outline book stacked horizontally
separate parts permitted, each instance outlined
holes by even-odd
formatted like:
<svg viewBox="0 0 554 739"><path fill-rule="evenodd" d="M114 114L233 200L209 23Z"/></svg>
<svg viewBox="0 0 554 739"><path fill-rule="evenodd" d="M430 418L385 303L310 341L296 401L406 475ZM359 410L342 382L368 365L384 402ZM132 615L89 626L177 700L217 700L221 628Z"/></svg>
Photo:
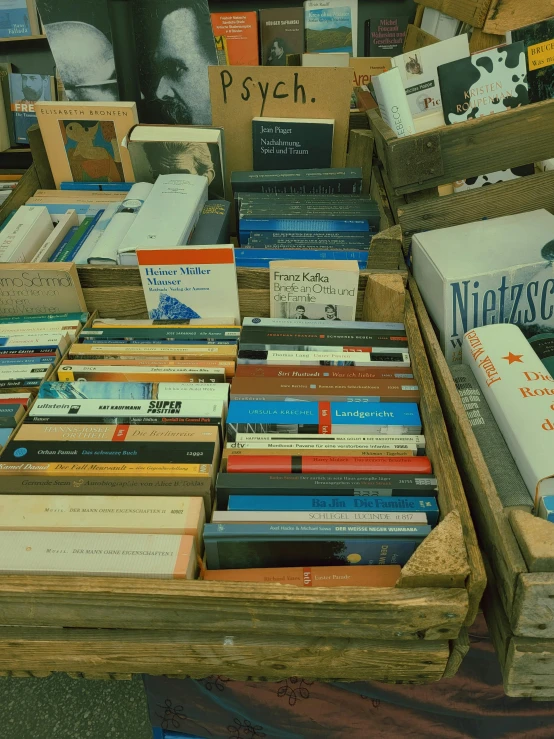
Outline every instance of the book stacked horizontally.
<svg viewBox="0 0 554 739"><path fill-rule="evenodd" d="M59 361L87 320L89 315L85 313L63 314L17 316L11 317L0 317L0 393L10 393L18 391L25 393L35 390L50 374L55 364Z"/></svg>
<svg viewBox="0 0 554 739"><path fill-rule="evenodd" d="M0 463L0 489L10 496L8 503L0 497L0 572L14 572L192 578L196 574L197 558L202 552L202 525L211 511L229 394L229 380L234 374L240 328L229 318L192 322L186 325L156 323L152 321L95 321L91 329L82 331L59 368L56 380L43 383L24 423L4 449Z"/></svg>
<svg viewBox="0 0 554 739"><path fill-rule="evenodd" d="M377 205L372 199L361 195L362 175L360 168L343 169L235 172L231 176L241 248L236 251L237 266L250 267L269 267L269 260L306 259L322 261L349 260L357 261L361 269L366 267L372 235L379 230L380 217Z"/></svg>
<svg viewBox="0 0 554 739"><path fill-rule="evenodd" d="M233 381L227 424L227 438L216 486L216 510L205 528L207 579L295 582L307 585L393 585L401 568L438 520L437 485L425 447L418 407L420 392L410 367L408 342L403 324L251 318L244 318L236 374ZM337 353L349 353L350 360L337 359ZM300 568L287 573L269 568Z"/></svg>

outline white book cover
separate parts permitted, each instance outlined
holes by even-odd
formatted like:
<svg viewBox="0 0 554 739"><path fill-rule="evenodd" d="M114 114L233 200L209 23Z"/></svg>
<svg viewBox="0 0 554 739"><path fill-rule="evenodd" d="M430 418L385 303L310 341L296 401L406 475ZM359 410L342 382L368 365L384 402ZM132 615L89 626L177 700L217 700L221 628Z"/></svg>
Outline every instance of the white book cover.
<svg viewBox="0 0 554 739"><path fill-rule="evenodd" d="M554 295L552 291L554 276L554 216L544 209L531 212L474 222L458 226L415 234L412 242L413 272L430 316L438 330L441 347L449 363L460 363L462 337L469 329L496 323L511 323L519 325L527 335L554 328Z"/></svg>
<svg viewBox="0 0 554 739"><path fill-rule="evenodd" d="M136 248L154 248L163 249L186 244L197 222L208 195L208 181L203 175L175 174L171 175L159 175L151 191L120 245L118 252L120 264L136 264Z"/></svg>
<svg viewBox="0 0 554 739"><path fill-rule="evenodd" d="M55 251L71 228L79 226L79 219L76 210L71 209L59 217L58 223L54 229L49 235L30 261L31 263L43 262L47 262Z"/></svg>
<svg viewBox="0 0 554 739"><path fill-rule="evenodd" d="M514 325L499 324L474 329L464 334L462 355L463 362L470 366L496 420L528 489L538 506L540 498L554 494L554 381L520 329Z"/></svg>
<svg viewBox="0 0 554 739"><path fill-rule="evenodd" d="M152 416L159 417L195 417L204 416L218 418L223 418L224 405L222 401L213 402L208 400L152 400L132 401L80 400L73 401L37 399L30 412L30 416L49 417L66 417L70 419L77 417L117 417L121 416L146 417Z"/></svg>
<svg viewBox="0 0 554 739"><path fill-rule="evenodd" d="M359 270L357 262L346 260L337 260L331 265L320 266L317 262L292 260L269 262L270 274L270 317L275 318L293 318L299 305L305 306L304 316L311 320L342 321L354 321L356 316Z"/></svg>
<svg viewBox="0 0 554 739"><path fill-rule="evenodd" d="M399 69L395 67L372 78L375 95L382 118L398 137L402 137L414 134L416 129Z"/></svg>
<svg viewBox="0 0 554 739"><path fill-rule="evenodd" d="M235 325L240 325L240 313L237 278L233 244L205 246L187 246L174 249L170 248L153 250L140 248L136 251L149 317L155 320L184 320L215 317L220 316L222 312L233 317Z"/></svg>
<svg viewBox="0 0 554 739"><path fill-rule="evenodd" d="M441 94L437 70L440 65L466 57L470 55L468 38L467 33L459 36L394 57L391 62L399 71L406 94L412 116L416 118L435 112L442 112ZM442 114L439 120L438 125L444 125L444 117Z"/></svg>
<svg viewBox="0 0 554 739"><path fill-rule="evenodd" d="M47 208L43 206L21 206L0 234L0 262L29 262L34 256L54 229L53 223Z"/></svg>

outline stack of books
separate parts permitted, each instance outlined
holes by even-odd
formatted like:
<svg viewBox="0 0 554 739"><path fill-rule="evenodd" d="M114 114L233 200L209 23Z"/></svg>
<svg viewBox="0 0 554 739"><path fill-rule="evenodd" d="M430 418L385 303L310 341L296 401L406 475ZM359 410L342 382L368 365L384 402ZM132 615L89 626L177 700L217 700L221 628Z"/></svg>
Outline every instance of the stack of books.
<svg viewBox="0 0 554 739"><path fill-rule="evenodd" d="M301 321L286 319L244 318L236 376L232 383L225 447L216 486L216 510L204 533L207 569L205 579L286 582L301 585L393 585L402 567L438 520L437 485L426 450L418 407L419 389L411 371L408 342L403 324L391 323ZM350 359L336 359L346 353Z"/></svg>
<svg viewBox="0 0 554 739"><path fill-rule="evenodd" d="M360 268L366 268L372 234L379 231L380 215L376 202L360 194L361 186L361 169L341 169L314 170L237 172L232 175L235 206L238 222L240 247L236 253L237 266L250 267L268 267L270 261L293 259L306 259L323 261L346 260L358 261Z"/></svg>
<svg viewBox="0 0 554 739"><path fill-rule="evenodd" d="M194 578L202 548L202 526L211 512L229 395L229 381L234 374L240 328L224 317L206 325L198 320L185 325L156 323L152 321L94 321L92 328L81 332L69 350L55 380L43 383L24 423L4 449L0 463L0 487L10 498L0 498L0 572L19 572L176 578Z"/></svg>
<svg viewBox="0 0 554 739"><path fill-rule="evenodd" d="M0 317L0 393L15 392L19 390L26 393L36 389L51 372L88 319L88 314L84 313L18 316L10 317Z"/></svg>
<svg viewBox="0 0 554 739"><path fill-rule="evenodd" d="M28 406L33 396L28 392L8 392L0 395L0 449L2 449L9 440L17 426L23 417Z"/></svg>

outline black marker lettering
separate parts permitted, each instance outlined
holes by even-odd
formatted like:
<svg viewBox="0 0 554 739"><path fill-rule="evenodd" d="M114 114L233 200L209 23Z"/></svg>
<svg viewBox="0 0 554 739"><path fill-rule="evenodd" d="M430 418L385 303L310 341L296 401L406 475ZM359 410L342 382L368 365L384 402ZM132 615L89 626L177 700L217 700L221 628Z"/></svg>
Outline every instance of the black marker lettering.
<svg viewBox="0 0 554 739"><path fill-rule="evenodd" d="M252 77L248 76L243 81L242 86L245 92L246 92L246 97L244 93L241 94L241 98L245 101L248 101L250 97L250 91L247 86L246 84L248 81L252 81Z"/></svg>
<svg viewBox="0 0 554 739"><path fill-rule="evenodd" d="M278 87L285 84L282 80L275 85L275 87L273 93L273 97L279 99L288 97L290 95L287 93L281 94L277 94Z"/></svg>
<svg viewBox="0 0 554 739"><path fill-rule="evenodd" d="M227 104L227 94L226 92L227 88L231 86L233 82L232 76L228 70L222 70L220 73L220 77L222 85L223 97L224 103Z"/></svg>
<svg viewBox="0 0 554 739"><path fill-rule="evenodd" d="M305 90L303 85L298 83L298 73L294 73L294 102L297 103L298 101L298 94L301 90L302 98L302 103L305 104L306 102L306 97Z"/></svg>
<svg viewBox="0 0 554 739"><path fill-rule="evenodd" d="M262 105L260 113L260 116L262 116L264 111L266 99L268 94L269 82L265 82L265 89L262 82L258 81L258 86L260 90L262 98Z"/></svg>

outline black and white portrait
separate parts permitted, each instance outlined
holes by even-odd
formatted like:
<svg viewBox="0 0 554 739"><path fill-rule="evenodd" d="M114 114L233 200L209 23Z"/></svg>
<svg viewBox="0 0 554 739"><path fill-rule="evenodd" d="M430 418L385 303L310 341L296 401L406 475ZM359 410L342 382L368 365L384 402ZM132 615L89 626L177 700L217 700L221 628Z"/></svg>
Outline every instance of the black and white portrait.
<svg viewBox="0 0 554 739"><path fill-rule="evenodd" d="M211 121L208 66L217 63L216 52L207 0L131 0L127 9L129 22L124 23L110 12L110 0L36 0L58 70L69 100L104 101L118 100L123 80L118 83L116 70L127 69L138 78L136 87L140 87L139 114L142 122L209 125ZM123 55L128 60L129 53L136 56L136 64L117 64Z"/></svg>

